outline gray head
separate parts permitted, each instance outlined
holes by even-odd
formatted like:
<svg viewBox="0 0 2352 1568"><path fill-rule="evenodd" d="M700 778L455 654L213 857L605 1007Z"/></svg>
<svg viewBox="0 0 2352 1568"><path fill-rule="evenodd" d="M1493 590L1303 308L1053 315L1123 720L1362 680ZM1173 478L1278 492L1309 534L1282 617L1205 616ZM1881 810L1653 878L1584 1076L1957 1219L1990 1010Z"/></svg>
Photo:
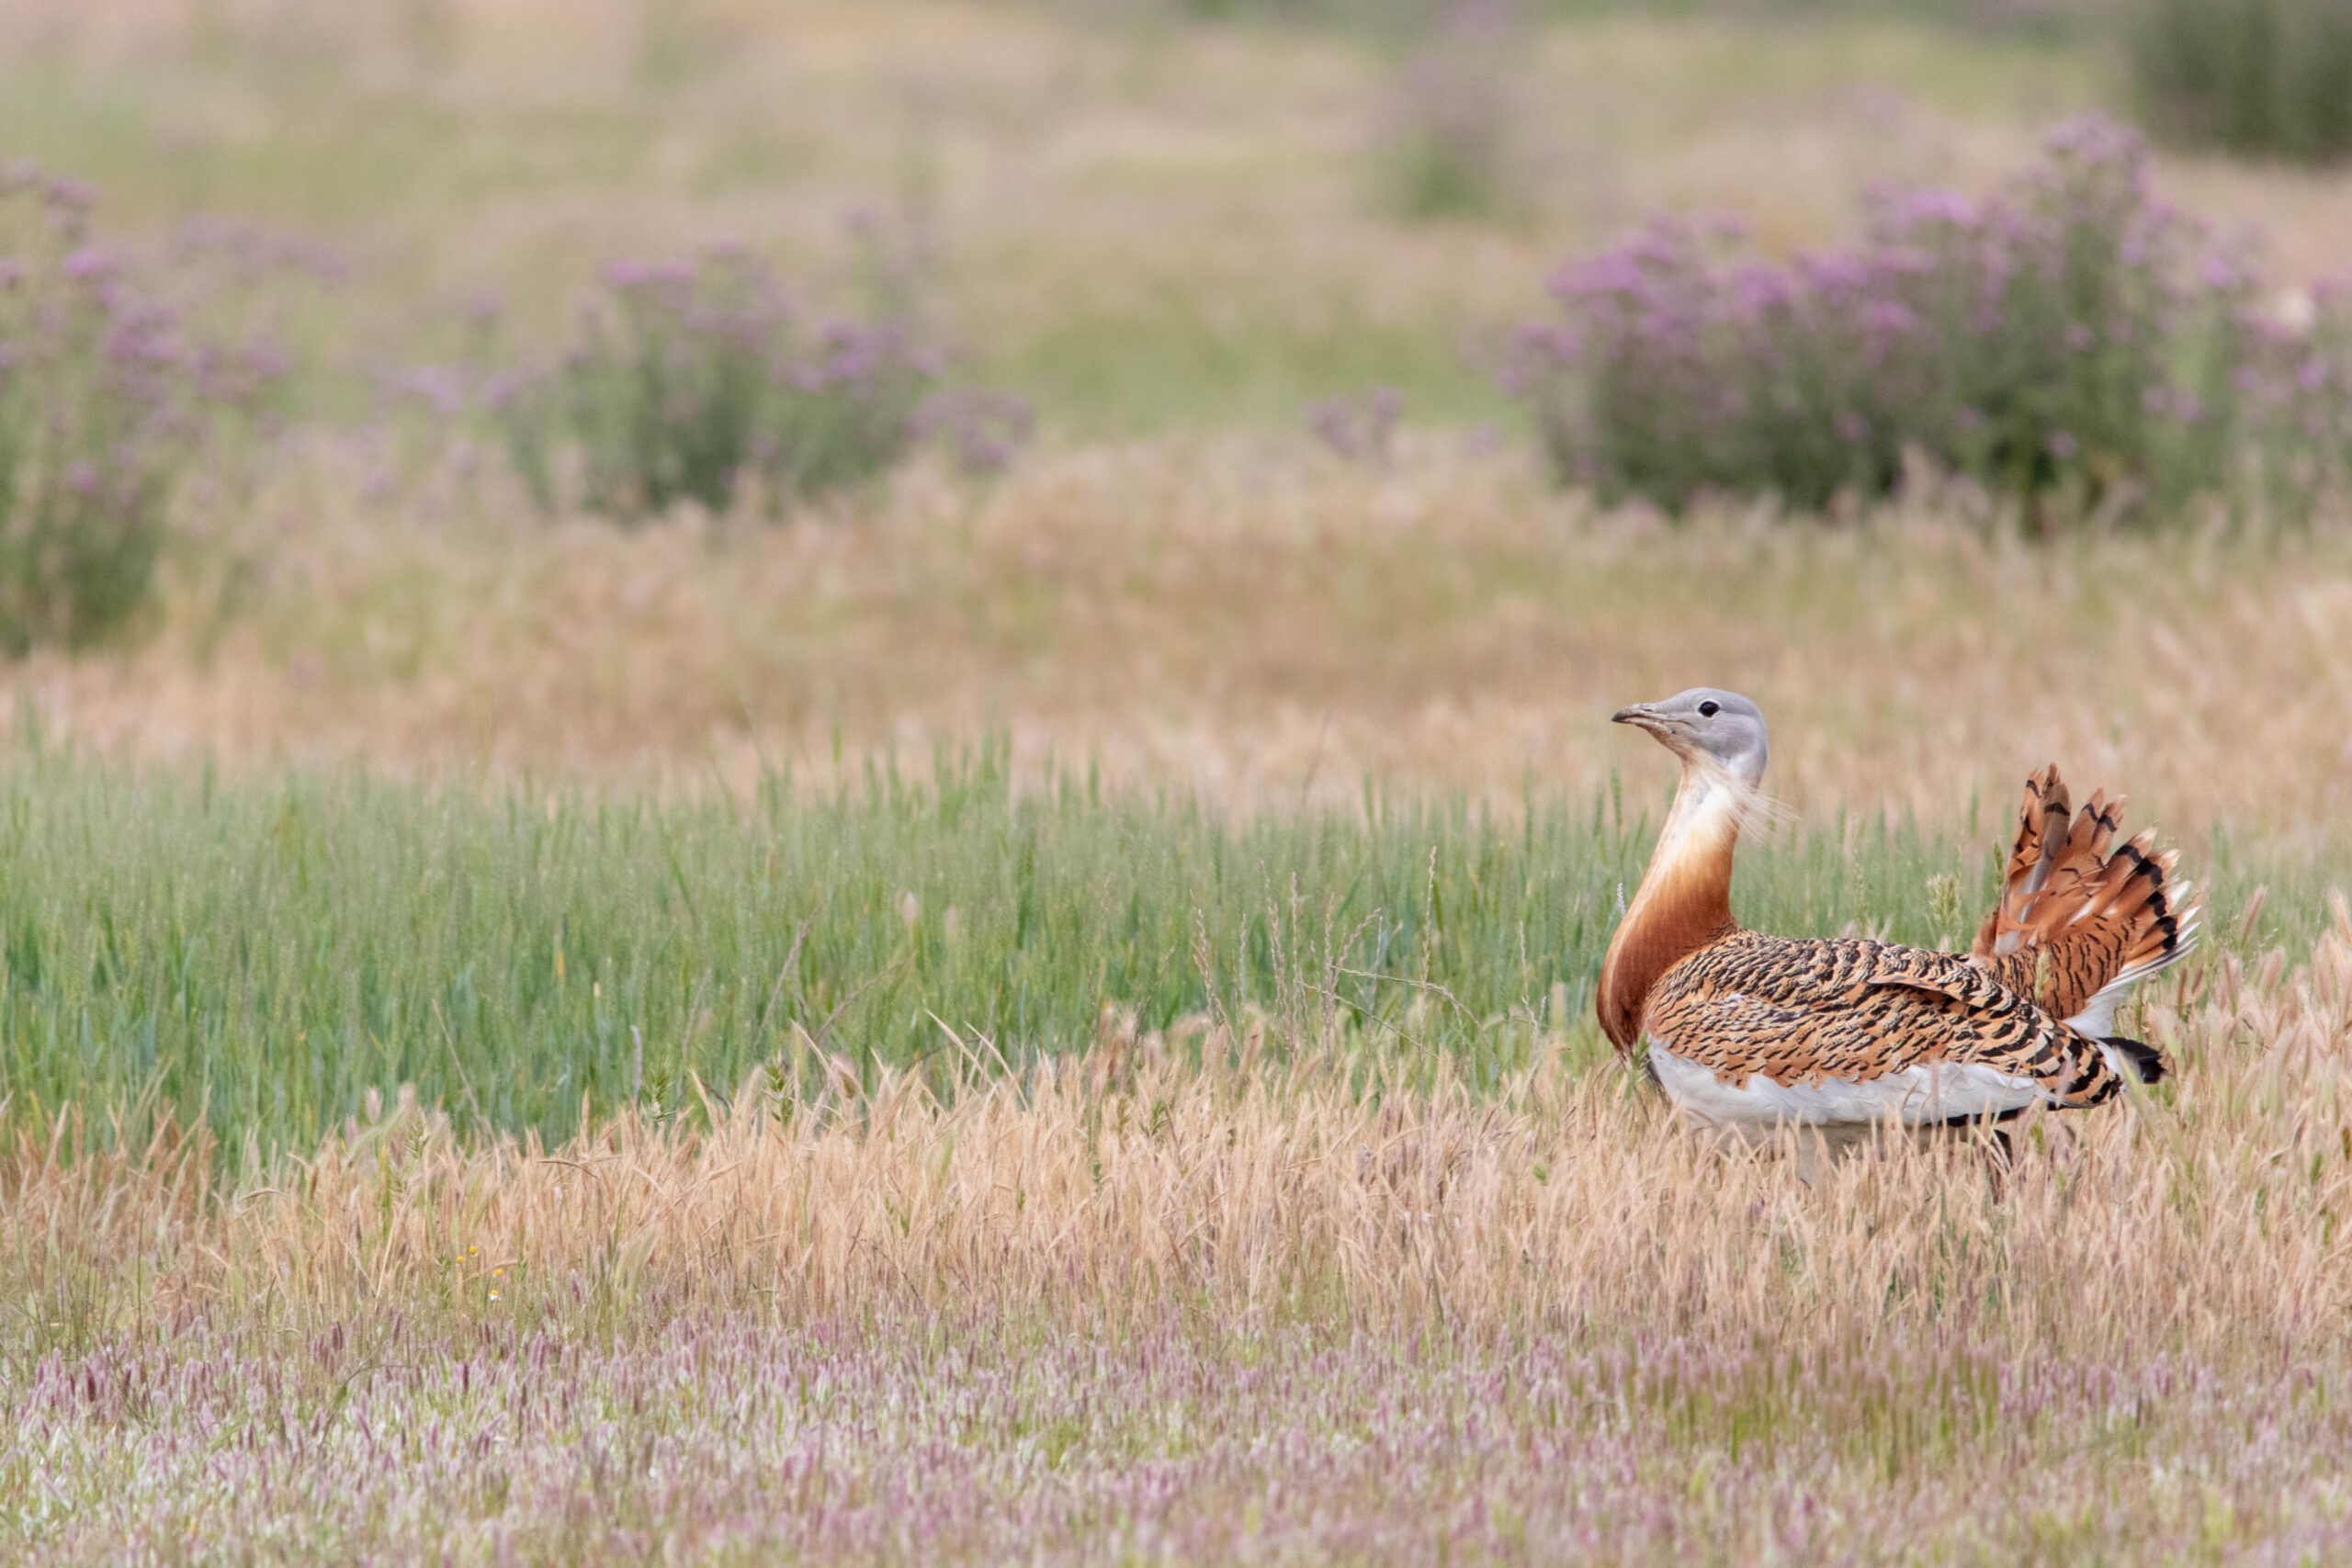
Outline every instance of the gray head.
<svg viewBox="0 0 2352 1568"><path fill-rule="evenodd" d="M1659 702L1632 705L1612 715L1614 722L1631 724L1646 731L1687 761L1708 758L1750 785L1759 784L1770 755L1765 721L1756 704L1736 693L1698 686Z"/></svg>

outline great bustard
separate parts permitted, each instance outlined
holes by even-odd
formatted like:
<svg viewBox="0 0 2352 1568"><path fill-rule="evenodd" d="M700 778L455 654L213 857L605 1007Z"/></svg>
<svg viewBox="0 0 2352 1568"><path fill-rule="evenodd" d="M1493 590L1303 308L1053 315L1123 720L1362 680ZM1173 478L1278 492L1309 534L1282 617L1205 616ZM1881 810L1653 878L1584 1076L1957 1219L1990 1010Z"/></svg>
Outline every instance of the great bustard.
<svg viewBox="0 0 2352 1568"><path fill-rule="evenodd" d="M1613 716L1655 736L1681 760L1679 790L1641 885L1611 942L1597 992L1600 1025L1623 1053L1646 1046L1646 1068L1690 1120L1755 1139L1781 1123L1811 1128L1843 1143L1890 1117L1910 1126L2007 1119L2037 1103L2073 1110L2114 1099L2125 1077L2154 1083L2166 1069L2156 1050L2114 1034L2115 1010L2129 987L2188 952L2199 910L2187 885L2170 881L2177 852L2157 852L2148 831L2109 852L2122 802L2096 794L2076 816L2054 766L2030 778L2000 901L1964 955L1856 939L1793 940L1742 930L1730 912L1729 889L1738 832L1760 811L1768 736L1757 705L1731 692L1701 687Z"/></svg>

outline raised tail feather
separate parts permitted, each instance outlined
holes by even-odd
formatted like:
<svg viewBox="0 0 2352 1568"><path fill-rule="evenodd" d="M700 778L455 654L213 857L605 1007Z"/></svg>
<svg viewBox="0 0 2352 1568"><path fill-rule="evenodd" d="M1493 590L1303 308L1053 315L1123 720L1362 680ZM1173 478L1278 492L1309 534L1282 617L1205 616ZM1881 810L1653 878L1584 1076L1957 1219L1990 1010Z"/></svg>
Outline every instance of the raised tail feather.
<svg viewBox="0 0 2352 1568"><path fill-rule="evenodd" d="M1971 952L2010 989L2030 997L2042 1010L2098 1037L2112 1036L2114 1010L2131 985L2186 954L2193 942L2199 907L2189 884L2173 879L2177 851L2156 851L2154 832L2144 831L2109 852L2125 801L2096 792L2078 812L2073 810L2066 787L2053 764L2029 779L2001 898L1980 930Z"/></svg>

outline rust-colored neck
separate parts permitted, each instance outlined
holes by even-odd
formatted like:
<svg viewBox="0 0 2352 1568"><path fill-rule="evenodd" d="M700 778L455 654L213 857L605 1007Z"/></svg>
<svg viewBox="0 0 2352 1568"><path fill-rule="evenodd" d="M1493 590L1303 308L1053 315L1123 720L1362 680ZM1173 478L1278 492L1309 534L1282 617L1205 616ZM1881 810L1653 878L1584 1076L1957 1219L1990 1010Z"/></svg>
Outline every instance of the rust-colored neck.
<svg viewBox="0 0 2352 1568"><path fill-rule="evenodd" d="M1639 888L1611 940L1602 967L1596 1005L1602 1029L1621 1051L1631 1052L1639 1037L1648 995L1668 969L1737 930L1728 898L1740 822L1754 797L1752 787L1709 762L1686 761L1676 797Z"/></svg>

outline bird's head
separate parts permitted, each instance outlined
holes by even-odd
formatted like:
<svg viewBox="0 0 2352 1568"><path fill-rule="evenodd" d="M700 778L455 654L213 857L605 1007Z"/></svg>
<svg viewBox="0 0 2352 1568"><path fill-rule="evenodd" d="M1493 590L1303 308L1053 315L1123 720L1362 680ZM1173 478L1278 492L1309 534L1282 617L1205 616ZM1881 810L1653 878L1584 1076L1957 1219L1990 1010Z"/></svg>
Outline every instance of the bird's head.
<svg viewBox="0 0 2352 1568"><path fill-rule="evenodd" d="M1634 704L1613 714L1614 722L1633 725L1651 734L1688 765L1713 762L1750 787L1759 784L1770 754L1765 721L1757 705L1743 695L1719 689L1698 687L1656 703Z"/></svg>

